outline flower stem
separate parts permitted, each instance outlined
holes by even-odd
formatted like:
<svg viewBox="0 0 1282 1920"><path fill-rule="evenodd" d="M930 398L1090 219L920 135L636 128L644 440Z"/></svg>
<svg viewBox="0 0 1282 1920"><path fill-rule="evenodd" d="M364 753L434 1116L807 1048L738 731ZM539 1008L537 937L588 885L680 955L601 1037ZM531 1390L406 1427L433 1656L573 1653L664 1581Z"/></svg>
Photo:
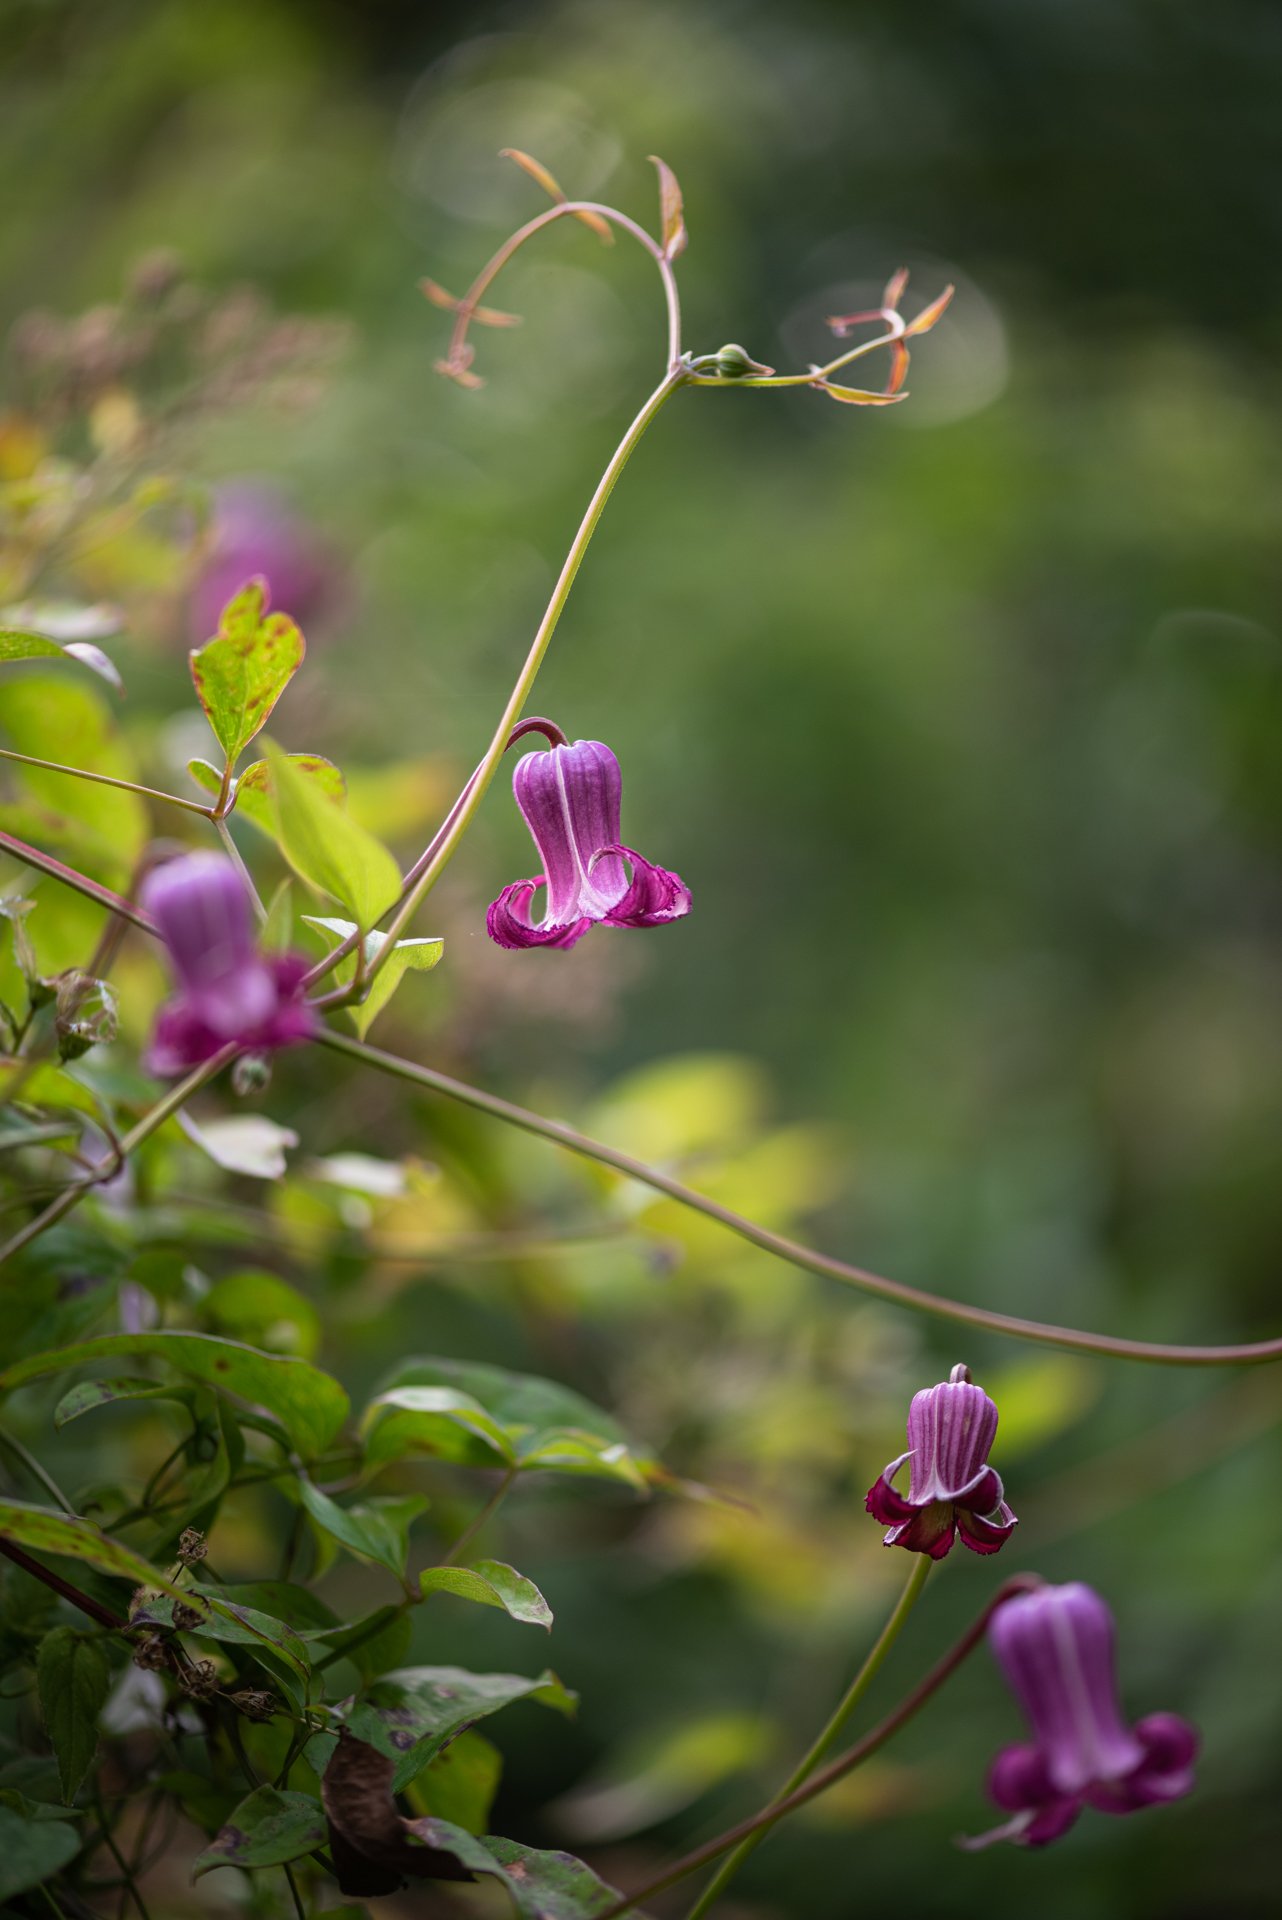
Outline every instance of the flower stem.
<svg viewBox="0 0 1282 1920"><path fill-rule="evenodd" d="M923 1589L933 1562L925 1555L917 1555L904 1588L881 1633L843 1697L801 1761L770 1804L776 1807L812 1776L821 1759L836 1742L894 1644ZM746 1859L763 1841L769 1829L763 1826L755 1829L731 1852L690 1910L687 1920L700 1920L709 1913Z"/></svg>
<svg viewBox="0 0 1282 1920"><path fill-rule="evenodd" d="M564 1125L428 1068L328 1030L317 1036L318 1043L414 1084L443 1095L610 1168L673 1199L712 1220L749 1243L796 1266L903 1307L1005 1336L1072 1351L1157 1364L1191 1367L1262 1364L1282 1360L1282 1338L1231 1345L1179 1345L1132 1340L1042 1322L948 1299L821 1253L758 1224L662 1171Z"/></svg>
<svg viewBox="0 0 1282 1920"><path fill-rule="evenodd" d="M12 835L0 830L0 850L23 863L45 873L146 931L156 933L155 925L121 896Z"/></svg>
<svg viewBox="0 0 1282 1920"><path fill-rule="evenodd" d="M187 1099L231 1061L238 1049L234 1044L226 1046L169 1090L120 1140L105 1166L86 1178L68 1184L46 1208L0 1248L0 1266L74 1208L94 1187L115 1174L134 1150L180 1109Z"/></svg>
<svg viewBox="0 0 1282 1920"><path fill-rule="evenodd" d="M367 976L372 980L391 955L396 942L447 865L489 785L532 688L594 532L617 481L639 441L670 395L687 378L683 368L671 367L630 424L603 473L572 542L546 610L486 752L429 859L402 898L386 930L385 939L370 964ZM341 948L327 957L332 965Z"/></svg>
<svg viewBox="0 0 1282 1920"><path fill-rule="evenodd" d="M491 1497L462 1531L441 1564L446 1565L457 1564L463 1553L497 1511L514 1484L518 1471L515 1465L507 1470Z"/></svg>
<svg viewBox="0 0 1282 1920"><path fill-rule="evenodd" d="M872 1756L921 1710L978 1645L994 1612L1011 1597L1041 1585L1040 1575L1021 1573L1004 1582L955 1644L887 1717L859 1741L787 1795L686 1855L648 1885L602 1909L596 1920L614 1920L757 1833L767 1831L793 1811L817 1797Z"/></svg>
<svg viewBox="0 0 1282 1920"><path fill-rule="evenodd" d="M46 760L8 749L0 749L0 758L131 792L211 818L214 812L211 808L198 802L122 778Z"/></svg>

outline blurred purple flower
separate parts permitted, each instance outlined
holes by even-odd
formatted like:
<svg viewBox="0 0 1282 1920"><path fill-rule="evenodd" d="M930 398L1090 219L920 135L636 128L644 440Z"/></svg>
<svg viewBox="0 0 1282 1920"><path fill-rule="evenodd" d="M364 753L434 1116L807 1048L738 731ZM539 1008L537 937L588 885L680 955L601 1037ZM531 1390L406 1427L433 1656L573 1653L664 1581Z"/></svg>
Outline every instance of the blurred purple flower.
<svg viewBox="0 0 1282 1920"><path fill-rule="evenodd" d="M983 1555L998 1552L1018 1522L1004 1500L1002 1480L987 1460L999 1421L996 1405L970 1378L965 1366L954 1367L949 1381L914 1394L907 1418L908 1451L890 1463L866 1495L866 1510L889 1529L884 1543L941 1559L950 1551L958 1531L966 1546ZM909 1493L904 1497L891 1483L906 1460L909 1464Z"/></svg>
<svg viewBox="0 0 1282 1920"><path fill-rule="evenodd" d="M621 776L616 756L600 742L580 741L525 755L514 770L514 793L534 840L545 870L537 877L509 884L487 911L487 930L498 945L508 948L572 947L595 923L628 927L653 926L682 917L690 910L690 893L677 875L653 865L620 842ZM533 895L541 885L548 889L544 918L535 924L529 916Z"/></svg>
<svg viewBox="0 0 1282 1920"><path fill-rule="evenodd" d="M991 1799L1014 1818L998 1829L963 1844L974 1850L1006 1838L1029 1847L1044 1846L1068 1831L1086 1804L1108 1813L1123 1814L1186 1796L1192 1790L1198 1738L1195 1728L1175 1714L1158 1713L1126 1726L1117 1695L1114 1667L1114 1621L1106 1602L1084 1583L1042 1587L1010 1599L996 1610L988 1629L989 1644L1030 1725L1034 1741L1005 1747L994 1760L988 1783Z"/></svg>
<svg viewBox="0 0 1282 1920"><path fill-rule="evenodd" d="M256 948L251 901L231 860L216 852L186 854L152 871L141 889L140 904L157 924L177 976L178 992L160 1011L145 1064L158 1077L184 1072L211 1058L230 1042L263 1052L307 1040L315 1030L315 1017L301 995L308 962L297 954L263 955Z"/></svg>
<svg viewBox="0 0 1282 1920"><path fill-rule="evenodd" d="M193 640L198 644L217 632L220 611L247 580L259 574L268 580L271 602L285 609L304 629L323 615L339 593L339 568L313 528L290 509L283 497L269 486L238 482L216 489L207 556L190 594L190 626Z"/></svg>

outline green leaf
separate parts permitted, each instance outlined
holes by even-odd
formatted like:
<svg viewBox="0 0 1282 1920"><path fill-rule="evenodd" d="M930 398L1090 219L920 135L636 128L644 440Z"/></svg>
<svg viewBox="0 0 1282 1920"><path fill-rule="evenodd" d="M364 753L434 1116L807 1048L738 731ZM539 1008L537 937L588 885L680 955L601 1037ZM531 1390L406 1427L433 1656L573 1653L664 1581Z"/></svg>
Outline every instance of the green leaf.
<svg viewBox="0 0 1282 1920"><path fill-rule="evenodd" d="M265 724L281 694L302 662L305 649L303 636L293 621L283 613L267 614L267 585L258 577L246 583L221 612L217 637L188 656L196 693L230 765Z"/></svg>
<svg viewBox="0 0 1282 1920"><path fill-rule="evenodd" d="M73 1825L61 1820L28 1818L8 1807L0 1807L0 1900L7 1900L20 1893L47 1884L80 1850L80 1839Z"/></svg>
<svg viewBox="0 0 1282 1920"><path fill-rule="evenodd" d="M337 1381L305 1361L289 1356L264 1353L238 1342L186 1331L176 1331L102 1336L18 1361L0 1373L0 1391L6 1391L34 1379L106 1358L149 1355L163 1359L177 1371L270 1411L281 1422L300 1453L310 1456L323 1451L341 1427L349 1407L347 1394Z"/></svg>
<svg viewBox="0 0 1282 1920"><path fill-rule="evenodd" d="M198 1855L191 1870L194 1879L224 1864L248 1869L284 1864L306 1855L326 1841L327 1823L320 1802L309 1795L263 1785L241 1802L218 1832L211 1844Z"/></svg>
<svg viewBox="0 0 1282 1920"><path fill-rule="evenodd" d="M160 1385L148 1380L123 1377L108 1379L93 1379L79 1383L62 1396L54 1410L54 1427L59 1429L99 1407L122 1401L161 1399L184 1403L190 1398L190 1391Z"/></svg>
<svg viewBox="0 0 1282 1920"><path fill-rule="evenodd" d="M56 1511L15 1501L0 1500L0 1535L35 1552L80 1560L104 1573L173 1594L179 1591L141 1556L85 1521Z"/></svg>
<svg viewBox="0 0 1282 1920"><path fill-rule="evenodd" d="M235 782L236 810L274 840L279 834L271 767L267 760L257 760L247 767ZM315 788L316 792L335 804L344 805L346 797L346 782L339 768L323 756L312 753L290 753L282 756L296 773Z"/></svg>
<svg viewBox="0 0 1282 1920"><path fill-rule="evenodd" d="M72 658L96 673L118 692L123 692L123 683L115 665L99 647L87 641L73 641L61 643L45 635L3 628L0 632L0 663L43 657Z"/></svg>
<svg viewBox="0 0 1282 1920"><path fill-rule="evenodd" d="M340 1657L352 1661L366 1681L377 1678L404 1659L412 1639L413 1623L402 1606L386 1605L375 1610L373 1614L340 1630L324 1632L311 1637L325 1640L327 1648L326 1666Z"/></svg>
<svg viewBox="0 0 1282 1920"><path fill-rule="evenodd" d="M372 1499L344 1509L305 1477L300 1475L298 1485L303 1504L317 1525L356 1555L377 1562L402 1579L408 1555L408 1538L410 1525L429 1505L425 1497L414 1495Z"/></svg>
<svg viewBox="0 0 1282 1920"><path fill-rule="evenodd" d="M406 1797L414 1813L446 1821L476 1835L484 1832L489 1824L491 1806L502 1776L503 1756L492 1743L474 1731L466 1730L453 1739L406 1789Z"/></svg>
<svg viewBox="0 0 1282 1920"><path fill-rule="evenodd" d="M287 1624L257 1609L226 1598L223 1593L206 1587L180 1589L181 1602L203 1615L199 1624L183 1631L221 1643L249 1646L261 1654L267 1650L279 1656L295 1674L305 1680L311 1670L312 1658L308 1644ZM149 1597L130 1614L135 1622L167 1628L172 1627L174 1596L172 1592Z"/></svg>
<svg viewBox="0 0 1282 1920"><path fill-rule="evenodd" d="M212 1587L207 1582L201 1590L207 1594L212 1593L239 1608L250 1608L289 1625L299 1634L328 1633L339 1629L340 1623L330 1607L308 1589L285 1581L265 1580Z"/></svg>
<svg viewBox="0 0 1282 1920"><path fill-rule="evenodd" d="M538 1851L505 1839L490 1836L479 1843L490 1856L522 1920L589 1920L616 1904L621 1896L582 1862L562 1851Z"/></svg>
<svg viewBox="0 0 1282 1920"><path fill-rule="evenodd" d="M10 771L23 803L0 809L0 824L43 847L65 851L77 867L113 887L128 885L136 860L152 830L143 796L39 768L11 766ZM9 746L26 754L127 779L138 778L131 752L121 740L111 707L96 687L57 675L30 673L4 687L4 723Z"/></svg>
<svg viewBox="0 0 1282 1920"><path fill-rule="evenodd" d="M444 1592L485 1605L502 1608L514 1619L550 1630L553 1622L552 1610L535 1584L504 1563L482 1559L470 1567L439 1566L425 1570L420 1577L420 1587L424 1597L435 1592Z"/></svg>
<svg viewBox="0 0 1282 1920"><path fill-rule="evenodd" d="M362 928L370 928L400 895L400 871L390 852L349 815L343 806L325 795L313 780L304 777L285 754L269 745L267 754L276 805L279 844L290 865L303 879L339 901Z"/></svg>
<svg viewBox="0 0 1282 1920"><path fill-rule="evenodd" d="M398 941L370 987L364 1000L346 1010L360 1037L364 1038L375 1019L392 997L407 971L430 971L439 961L443 952L443 940L438 937L416 937ZM307 924L336 936L333 944L338 945L357 931L355 924L341 919L316 916L302 916ZM364 947L367 966L383 950L387 936L376 929L365 936ZM354 979L355 955L339 963L334 976L343 985Z"/></svg>
<svg viewBox="0 0 1282 1920"><path fill-rule="evenodd" d="M109 1692L111 1680L109 1664L101 1640L89 1638L70 1627L55 1627L41 1642L37 1658L37 1685L46 1731L57 1758L64 1802L70 1806L94 1759L97 1743L97 1719Z"/></svg>
<svg viewBox="0 0 1282 1920"><path fill-rule="evenodd" d="M294 1354L311 1360L320 1343L320 1319L314 1306L301 1292L271 1272L240 1269L215 1282L201 1303L201 1310L219 1334L244 1341L264 1351Z"/></svg>
<svg viewBox="0 0 1282 1920"><path fill-rule="evenodd" d="M455 1736L474 1722L525 1699L571 1716L578 1700L550 1669L533 1678L508 1674L477 1674L454 1666L405 1668L385 1676L370 1688L366 1699L347 1716L350 1731L396 1763L392 1789L400 1792Z"/></svg>
<svg viewBox="0 0 1282 1920"><path fill-rule="evenodd" d="M544 1470L618 1479L640 1490L664 1477L658 1461L637 1451L613 1419L572 1390L555 1382L478 1363L426 1358L405 1362L366 1411L362 1424L368 1428L366 1463L373 1467L421 1451L464 1464L516 1466L520 1471Z"/></svg>

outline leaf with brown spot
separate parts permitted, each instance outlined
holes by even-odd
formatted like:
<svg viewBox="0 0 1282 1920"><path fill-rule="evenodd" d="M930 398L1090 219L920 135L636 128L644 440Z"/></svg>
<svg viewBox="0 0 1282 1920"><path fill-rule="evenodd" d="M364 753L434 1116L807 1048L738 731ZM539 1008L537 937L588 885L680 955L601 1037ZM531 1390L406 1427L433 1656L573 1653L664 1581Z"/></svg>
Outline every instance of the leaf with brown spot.
<svg viewBox="0 0 1282 1920"><path fill-rule="evenodd" d="M285 613L269 614L269 590L266 580L256 577L245 584L221 611L217 636L189 655L192 679L201 704L230 766L265 724L279 698L304 659L305 641L295 622Z"/></svg>
<svg viewBox="0 0 1282 1920"><path fill-rule="evenodd" d="M281 1865L305 1856L324 1843L328 1831L322 1806L311 1795L262 1786L240 1803L209 1845L197 1857L191 1870L194 1879L224 1864L248 1869Z"/></svg>
<svg viewBox="0 0 1282 1920"><path fill-rule="evenodd" d="M683 198L680 186L671 168L657 155L649 155L651 162L656 168L659 178L663 252L667 260L672 262L688 245L688 233L684 221Z"/></svg>

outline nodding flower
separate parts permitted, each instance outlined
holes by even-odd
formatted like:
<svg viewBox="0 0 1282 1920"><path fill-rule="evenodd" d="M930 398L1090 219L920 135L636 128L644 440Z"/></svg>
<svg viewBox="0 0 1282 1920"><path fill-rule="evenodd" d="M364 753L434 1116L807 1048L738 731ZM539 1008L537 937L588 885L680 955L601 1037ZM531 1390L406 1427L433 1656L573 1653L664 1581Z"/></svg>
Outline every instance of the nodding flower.
<svg viewBox="0 0 1282 1920"><path fill-rule="evenodd" d="M866 1510L889 1529L884 1543L941 1559L950 1551L958 1531L965 1545L982 1555L998 1552L1018 1522L1005 1502L1001 1478L987 1461L998 1423L998 1410L988 1395L971 1382L968 1369L962 1364L953 1369L949 1380L913 1395L907 1419L908 1450L888 1465L866 1496ZM894 1477L907 1461L910 1487L906 1496L894 1488Z"/></svg>
<svg viewBox="0 0 1282 1920"><path fill-rule="evenodd" d="M315 1017L301 993L308 962L294 954L266 955L257 948L251 900L231 860L215 852L196 852L179 857L151 871L141 889L140 904L153 919L168 950L179 990L160 1010L146 1058L147 1070L161 1077L184 1072L209 1060L230 1042L255 1051L270 1051L308 1039L316 1029Z"/></svg>
<svg viewBox="0 0 1282 1920"><path fill-rule="evenodd" d="M974 1850L1005 1839L1030 1847L1044 1846L1068 1831L1087 1804L1106 1813L1123 1814L1183 1797L1193 1789L1198 1736L1192 1725L1172 1713L1156 1713L1128 1727L1119 1704L1114 1669L1114 1620L1105 1600L1083 1583L1044 1586L1005 1601L994 1614L988 1629L989 1645L1024 1712L1034 1737L1030 1743L1007 1746L995 1757L987 1786L994 1803L1013 1816L1004 1826L962 1844Z"/></svg>
<svg viewBox="0 0 1282 1920"><path fill-rule="evenodd" d="M511 949L541 946L569 949L596 924L620 927L650 927L680 918L690 910L690 893L677 874L653 865L620 842L621 776L616 756L599 741L576 741L525 755L514 769L513 790L541 858L543 873L506 886L487 912L487 930L498 945ZM531 919L531 903L538 888L546 886L546 905L541 921Z"/></svg>

